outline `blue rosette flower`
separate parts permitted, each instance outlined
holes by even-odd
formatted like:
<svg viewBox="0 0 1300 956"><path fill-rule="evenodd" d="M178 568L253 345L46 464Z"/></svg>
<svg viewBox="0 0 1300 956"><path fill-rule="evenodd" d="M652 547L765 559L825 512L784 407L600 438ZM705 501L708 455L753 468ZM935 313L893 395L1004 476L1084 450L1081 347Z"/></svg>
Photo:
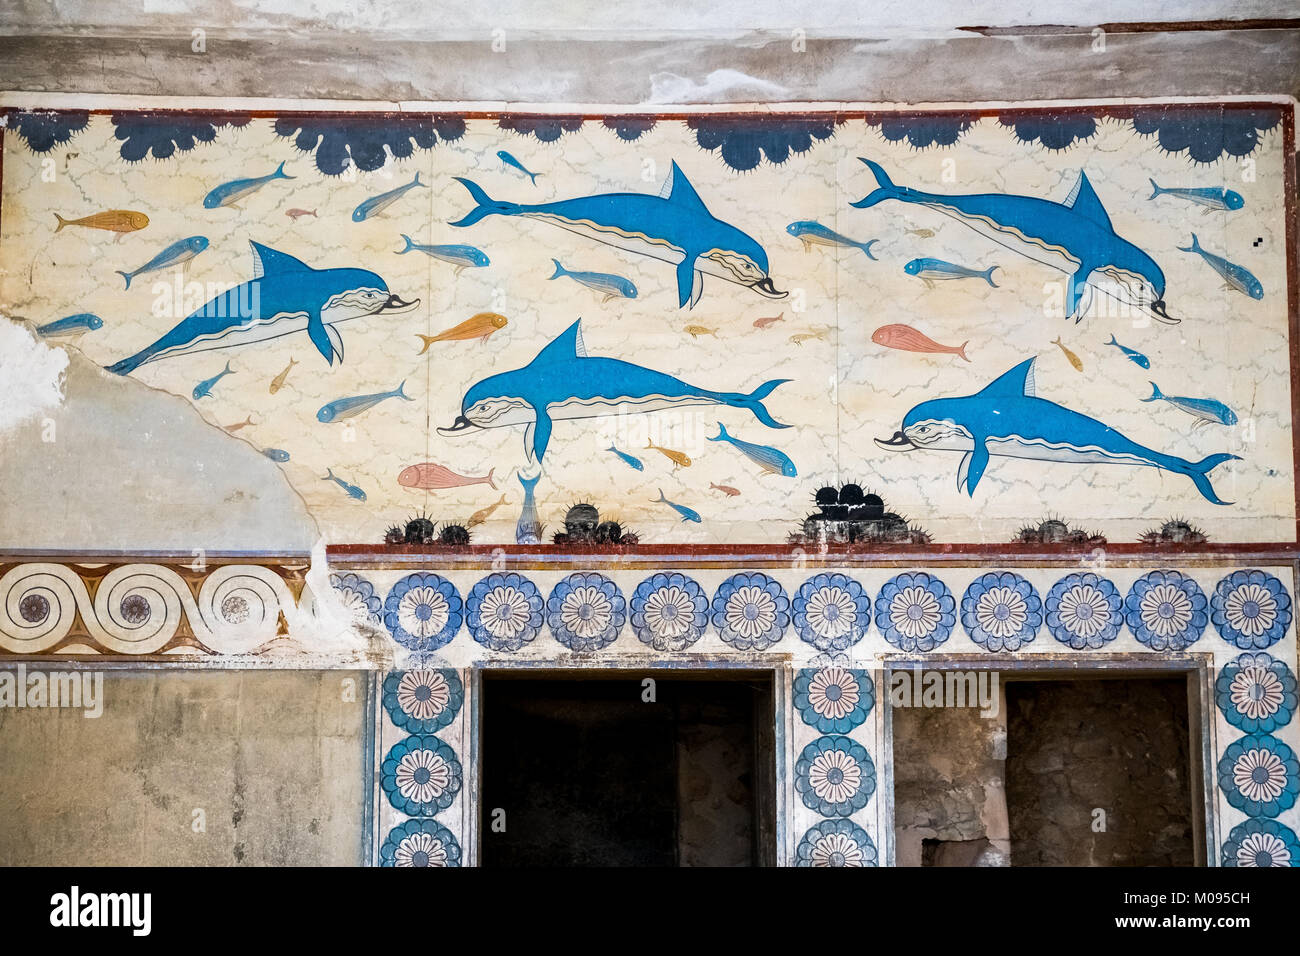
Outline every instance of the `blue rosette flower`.
<svg viewBox="0 0 1300 956"><path fill-rule="evenodd" d="M827 735L818 738L804 748L795 766L795 787L805 806L823 816L845 817L863 808L876 788L875 768L865 748L851 738L840 735Z"/></svg>
<svg viewBox="0 0 1300 956"><path fill-rule="evenodd" d="M1155 570L1147 573L1135 582L1125 598L1124 620L1139 642L1155 651L1182 651L1201 637L1209 621L1207 599L1195 580L1175 570Z"/></svg>
<svg viewBox="0 0 1300 956"><path fill-rule="evenodd" d="M546 603L546 619L552 633L559 642L574 651L598 650L614 642L626 620L626 602L618 587L608 578L596 572L576 572L557 582Z"/></svg>
<svg viewBox="0 0 1300 956"><path fill-rule="evenodd" d="M1222 847L1221 863L1225 867L1300 867L1300 843L1295 832L1278 821L1254 818L1234 827Z"/></svg>
<svg viewBox="0 0 1300 956"><path fill-rule="evenodd" d="M790 601L783 587L775 580L762 572L743 572L732 575L720 585L712 601L712 621L724 642L739 651L764 650L781 640L790 623Z"/></svg>
<svg viewBox="0 0 1300 956"><path fill-rule="evenodd" d="M410 734L432 734L449 725L459 711L464 702L464 686L456 671L451 669L413 669L390 672L384 679L382 695L383 706L394 724Z"/></svg>
<svg viewBox="0 0 1300 956"><path fill-rule="evenodd" d="M544 602L536 585L527 577L512 572L489 574L477 583L467 597L467 625L473 641L494 651L515 652L536 638L542 627Z"/></svg>
<svg viewBox="0 0 1300 956"><path fill-rule="evenodd" d="M1300 761L1289 746L1269 734L1249 734L1229 745L1218 763L1218 782L1229 803L1249 816L1275 817L1295 805L1300 786Z"/></svg>
<svg viewBox="0 0 1300 956"><path fill-rule="evenodd" d="M411 819L391 829L380 849L380 867L460 867L462 854L461 848L454 835L443 825L432 819Z"/></svg>
<svg viewBox="0 0 1300 956"><path fill-rule="evenodd" d="M793 624L800 639L826 653L845 650L862 639L868 631L871 619L871 601L860 583L842 573L820 573L808 579L795 594L792 603Z"/></svg>
<svg viewBox="0 0 1300 956"><path fill-rule="evenodd" d="M1211 598L1211 618L1221 636L1243 650L1257 650L1267 648L1283 638L1292 620L1292 601L1286 588L1278 578L1261 570L1238 570L1220 580Z"/></svg>
<svg viewBox="0 0 1300 956"><path fill-rule="evenodd" d="M923 572L906 572L892 577L882 588L875 601L875 624L887 641L904 652L929 651L948 640L956 621L955 602L948 588L941 580Z"/></svg>
<svg viewBox="0 0 1300 956"><path fill-rule="evenodd" d="M384 602L384 623L392 636L399 644L413 651L425 651L437 649L449 643L459 630L462 622L462 599L453 584L438 574L417 572L400 579L391 589Z"/></svg>
<svg viewBox="0 0 1300 956"><path fill-rule="evenodd" d="M1217 705L1227 721L1247 733L1269 733L1289 723L1297 708L1297 679L1284 662L1273 658L1264 652L1242 654L1221 669L1215 681L1215 697Z"/></svg>
<svg viewBox="0 0 1300 956"><path fill-rule="evenodd" d="M1115 585L1109 580L1090 572L1076 572L1063 577L1051 588L1044 601L1045 621L1049 631L1057 641L1074 649L1098 649L1117 638L1123 624L1123 599Z"/></svg>
<svg viewBox="0 0 1300 956"><path fill-rule="evenodd" d="M659 651L680 651L694 644L704 633L708 624L709 599L700 585L690 577L676 572L667 573L661 572L648 577L637 586L630 601L631 625L639 640Z"/></svg>
<svg viewBox="0 0 1300 956"><path fill-rule="evenodd" d="M874 704L874 687L869 674L866 670L831 667L799 669L793 683L793 702L804 723L815 728L822 733L844 734L861 725L866 719Z"/></svg>
<svg viewBox="0 0 1300 956"><path fill-rule="evenodd" d="M1042 602L1032 585L1023 577L1012 572L990 572L979 577L969 585L962 598L961 611L963 627L974 642L990 652L1014 651L1033 641L1042 623Z"/></svg>
<svg viewBox="0 0 1300 956"><path fill-rule="evenodd" d="M412 735L401 740L391 748L381 764L381 787L394 809L409 816L432 816L451 805L462 786L462 767L452 748L433 735Z"/></svg>
<svg viewBox="0 0 1300 956"><path fill-rule="evenodd" d="M376 625L382 622L383 599L375 592L373 584L359 575L349 572L347 573L331 573L329 577L330 584L339 595L344 605L350 612Z"/></svg>
<svg viewBox="0 0 1300 956"><path fill-rule="evenodd" d="M812 827L804 834L796 850L796 867L876 867L878 858L877 851L867 832L861 827L849 819L825 820Z"/></svg>

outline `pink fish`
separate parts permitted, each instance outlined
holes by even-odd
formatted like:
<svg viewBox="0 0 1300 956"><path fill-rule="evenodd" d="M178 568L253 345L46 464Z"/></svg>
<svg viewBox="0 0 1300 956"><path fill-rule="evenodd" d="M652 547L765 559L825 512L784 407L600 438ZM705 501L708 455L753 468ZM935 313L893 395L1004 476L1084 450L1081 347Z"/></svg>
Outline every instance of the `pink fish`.
<svg viewBox="0 0 1300 956"><path fill-rule="evenodd" d="M905 324L891 324L879 328L872 334L872 342L890 348L922 353L943 353L956 355L969 362L965 349L968 343L964 342L959 346L947 346L939 344L921 332Z"/></svg>
<svg viewBox="0 0 1300 956"><path fill-rule="evenodd" d="M460 475L432 461L408 466L401 471L397 480L399 485L408 488L423 490L438 490L484 483L489 484L495 491L494 468L490 469L486 476L470 477Z"/></svg>
<svg viewBox="0 0 1300 956"><path fill-rule="evenodd" d="M316 209L310 211L299 208L294 208L286 211L286 215L295 220L295 221L300 217L309 215L313 217L317 217Z"/></svg>

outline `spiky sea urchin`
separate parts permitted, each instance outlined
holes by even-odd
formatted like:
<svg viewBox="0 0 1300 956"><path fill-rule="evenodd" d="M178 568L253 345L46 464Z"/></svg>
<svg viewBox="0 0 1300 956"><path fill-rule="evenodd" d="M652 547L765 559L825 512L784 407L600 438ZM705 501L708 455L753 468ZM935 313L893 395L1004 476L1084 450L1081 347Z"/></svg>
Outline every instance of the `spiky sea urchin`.
<svg viewBox="0 0 1300 956"><path fill-rule="evenodd" d="M1206 543L1208 538L1201 529L1182 518L1174 518L1164 522L1160 528L1147 531L1139 538L1142 544L1155 547L1174 545L1197 545Z"/></svg>
<svg viewBox="0 0 1300 956"><path fill-rule="evenodd" d="M471 538L470 530L464 525L454 522L447 522L438 530L438 542L443 545L457 547L463 547L469 545Z"/></svg>

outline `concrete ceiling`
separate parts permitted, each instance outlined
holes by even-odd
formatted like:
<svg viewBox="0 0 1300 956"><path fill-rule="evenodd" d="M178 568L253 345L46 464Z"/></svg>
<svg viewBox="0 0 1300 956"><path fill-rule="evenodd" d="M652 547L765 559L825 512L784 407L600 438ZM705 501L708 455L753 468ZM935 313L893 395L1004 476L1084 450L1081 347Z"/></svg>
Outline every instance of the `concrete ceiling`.
<svg viewBox="0 0 1300 956"><path fill-rule="evenodd" d="M9 0L0 11L0 87L14 90L167 95L634 105L771 101L941 102L1300 92L1300 32L1294 0L1170 0L1166 2L1031 0L987 0L919 5L913 0L758 0L704 4L511 0L497 3L425 3L390 0L136 0ZM205 51L191 50L195 29L204 30ZM1104 49L1096 48L1095 26L1105 28Z"/></svg>

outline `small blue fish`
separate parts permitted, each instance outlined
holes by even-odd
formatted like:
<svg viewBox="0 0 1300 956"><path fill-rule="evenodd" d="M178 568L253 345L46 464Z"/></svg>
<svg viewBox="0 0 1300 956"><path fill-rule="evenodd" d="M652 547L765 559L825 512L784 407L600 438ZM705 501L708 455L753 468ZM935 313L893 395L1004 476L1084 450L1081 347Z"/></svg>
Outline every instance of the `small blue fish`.
<svg viewBox="0 0 1300 956"><path fill-rule="evenodd" d="M1223 258L1208 252L1200 247L1197 237L1193 232L1191 247L1176 247L1181 251L1199 254L1224 280L1227 286L1256 300L1263 299L1264 293L1262 285L1256 277L1243 267L1230 262Z"/></svg>
<svg viewBox="0 0 1300 956"><path fill-rule="evenodd" d="M456 274L466 267L487 267L490 263L488 256L472 245L455 244L447 245L424 245L416 243L406 234L401 234L406 243L405 247L396 254L402 254L412 251L418 251L437 259L457 265Z"/></svg>
<svg viewBox="0 0 1300 956"><path fill-rule="evenodd" d="M533 185L536 185L536 177L541 174L534 173L527 169L520 161L507 151L502 150L497 152L497 157L501 159L506 166L513 167L529 177Z"/></svg>
<svg viewBox="0 0 1300 956"><path fill-rule="evenodd" d="M68 316L37 327L34 331L42 337L54 337L79 335L89 330L99 330L103 325L103 320L96 315L89 313L82 313Z"/></svg>
<svg viewBox="0 0 1300 956"><path fill-rule="evenodd" d="M702 522L702 518L697 512L690 508L667 500L662 491L662 489L658 489L660 497L651 503L665 503L682 515L682 522L691 521L698 523Z"/></svg>
<svg viewBox="0 0 1300 956"><path fill-rule="evenodd" d="M538 518L535 500L535 488L541 477L541 473L530 479L525 479L522 475L518 475L518 479L524 490L524 499L516 528L516 543L521 544L537 544L541 542L543 527Z"/></svg>
<svg viewBox="0 0 1300 956"><path fill-rule="evenodd" d="M170 245L142 266L131 272L116 270L125 280L127 290L129 290L132 279L141 274L160 270L187 262L208 248L209 240L203 236L193 236L178 241Z"/></svg>
<svg viewBox="0 0 1300 956"><path fill-rule="evenodd" d="M607 451L612 452L635 470L642 471L644 467L641 460L616 448L615 446L610 446Z"/></svg>
<svg viewBox="0 0 1300 956"><path fill-rule="evenodd" d="M591 289L604 297L602 301L607 302L614 297L636 298L637 292L635 285L628 279L616 275L594 272L570 271L564 268L558 259L553 259L555 273L548 278L552 280L562 277L568 277Z"/></svg>
<svg viewBox="0 0 1300 956"><path fill-rule="evenodd" d="M797 470L791 459L782 452L773 447L754 444L735 438L728 433L722 423L717 422L720 432L718 436L708 439L712 441L722 441L730 443L751 460L760 466L766 473L777 474L787 477L797 477Z"/></svg>
<svg viewBox="0 0 1300 956"><path fill-rule="evenodd" d="M1202 214L1207 214L1212 210L1236 210L1244 207L1244 198L1235 191L1215 187L1193 188L1165 188L1158 186L1154 179L1149 179L1153 189L1149 201L1163 194L1174 196L1205 207Z"/></svg>
<svg viewBox="0 0 1300 956"><path fill-rule="evenodd" d="M869 259L876 260L870 249L879 240L873 239L861 242L850 239L814 221L797 221L787 226L787 232L802 241L805 251L810 251L813 244L854 248L861 250Z"/></svg>
<svg viewBox="0 0 1300 956"><path fill-rule="evenodd" d="M284 162L282 161L274 173L261 177L235 180L218 186L209 192L203 202L204 207L210 209L225 206L232 206L270 182L277 179L292 179L297 178L284 174Z"/></svg>
<svg viewBox="0 0 1300 956"><path fill-rule="evenodd" d="M223 371L212 377L201 381L193 390L192 394L194 399L197 400L211 395L213 387L220 379L229 374L233 373L228 360Z"/></svg>
<svg viewBox="0 0 1300 956"><path fill-rule="evenodd" d="M366 200L358 205L352 214L352 221L360 222L379 214L389 206L400 198L408 191L416 187L427 185L420 182L417 171L412 182Z"/></svg>
<svg viewBox="0 0 1300 956"><path fill-rule="evenodd" d="M392 398L401 398L408 401L414 401L411 397L405 394L403 389L404 381L393 391L342 398L329 403L321 407L316 415L319 422L328 423L349 419L366 411L383 401Z"/></svg>
<svg viewBox="0 0 1300 956"><path fill-rule="evenodd" d="M1147 402L1162 400L1200 419L1196 424L1213 423L1232 425L1238 423L1238 417L1231 409L1221 402L1207 398L1195 398L1163 395L1156 383L1150 382L1153 388L1152 396L1140 401Z"/></svg>
<svg viewBox="0 0 1300 956"><path fill-rule="evenodd" d="M998 266L994 265L982 271L972 269L938 259L926 258L919 258L909 261L903 268L907 274L922 278L928 287L933 288L933 281L976 277L984 279L992 288L999 288L992 280L992 273Z"/></svg>
<svg viewBox="0 0 1300 956"><path fill-rule="evenodd" d="M1144 369L1150 369L1150 361L1145 355L1135 350L1129 348L1117 342L1114 335L1112 334L1109 342L1103 343L1118 348L1130 361Z"/></svg>
<svg viewBox="0 0 1300 956"><path fill-rule="evenodd" d="M271 448L265 448L262 453L271 460L282 463L290 460L290 456L288 452L281 449Z"/></svg>
<svg viewBox="0 0 1300 956"><path fill-rule="evenodd" d="M347 495L355 500L366 501L366 494L360 487L348 483L335 475L330 468L328 474L321 480L333 481L346 491Z"/></svg>

